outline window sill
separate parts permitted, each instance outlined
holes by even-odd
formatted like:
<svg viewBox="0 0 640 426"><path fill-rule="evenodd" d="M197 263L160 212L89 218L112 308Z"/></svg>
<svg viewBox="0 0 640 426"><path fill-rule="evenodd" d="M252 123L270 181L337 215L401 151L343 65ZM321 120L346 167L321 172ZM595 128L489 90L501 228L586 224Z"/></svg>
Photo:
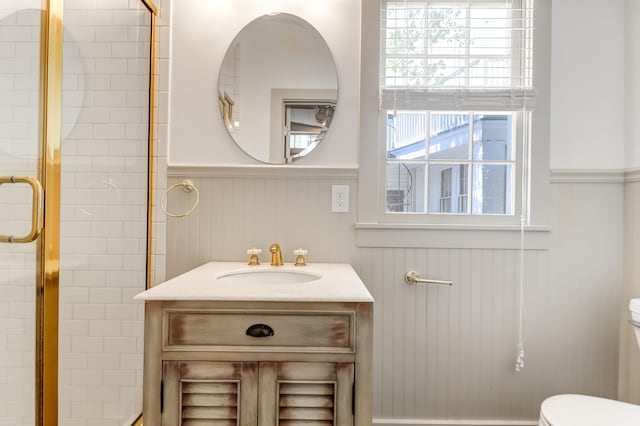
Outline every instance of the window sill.
<svg viewBox="0 0 640 426"><path fill-rule="evenodd" d="M449 224L435 225L387 223L355 223L357 247L398 248L462 248L485 249L521 249L521 230L519 225L453 225ZM549 246L549 237L551 229L549 226L525 226L524 231L524 249L529 250L547 250Z"/></svg>

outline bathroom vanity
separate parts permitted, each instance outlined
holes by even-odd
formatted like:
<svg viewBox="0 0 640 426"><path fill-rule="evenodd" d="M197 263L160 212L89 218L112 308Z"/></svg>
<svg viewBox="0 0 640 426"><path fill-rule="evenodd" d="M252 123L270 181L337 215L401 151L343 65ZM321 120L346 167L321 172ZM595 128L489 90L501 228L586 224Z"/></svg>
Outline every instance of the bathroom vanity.
<svg viewBox="0 0 640 426"><path fill-rule="evenodd" d="M153 425L274 425L371 425L372 325L373 299L351 266L344 264L317 264L303 267L262 265L249 267L240 262L211 262L137 295L145 302L144 422Z"/></svg>

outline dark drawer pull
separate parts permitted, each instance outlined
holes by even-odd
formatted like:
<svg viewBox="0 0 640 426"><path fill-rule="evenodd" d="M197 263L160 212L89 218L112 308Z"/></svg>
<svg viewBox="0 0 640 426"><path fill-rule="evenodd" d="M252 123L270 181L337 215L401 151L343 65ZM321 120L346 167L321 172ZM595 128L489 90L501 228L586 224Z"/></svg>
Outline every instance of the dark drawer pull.
<svg viewBox="0 0 640 426"><path fill-rule="evenodd" d="M246 335L253 337L267 337L272 336L275 334L273 329L269 326L265 324L255 324L251 326L246 330Z"/></svg>

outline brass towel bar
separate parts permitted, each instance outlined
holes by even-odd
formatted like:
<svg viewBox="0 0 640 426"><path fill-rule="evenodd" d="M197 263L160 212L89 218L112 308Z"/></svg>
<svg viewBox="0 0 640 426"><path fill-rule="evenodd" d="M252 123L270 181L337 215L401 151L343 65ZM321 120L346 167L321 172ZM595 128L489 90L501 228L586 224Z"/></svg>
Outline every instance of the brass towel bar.
<svg viewBox="0 0 640 426"><path fill-rule="evenodd" d="M451 281L425 279L419 278L419 274L415 271L408 271L404 277L406 282L411 285L422 284L433 284L453 286L453 282Z"/></svg>

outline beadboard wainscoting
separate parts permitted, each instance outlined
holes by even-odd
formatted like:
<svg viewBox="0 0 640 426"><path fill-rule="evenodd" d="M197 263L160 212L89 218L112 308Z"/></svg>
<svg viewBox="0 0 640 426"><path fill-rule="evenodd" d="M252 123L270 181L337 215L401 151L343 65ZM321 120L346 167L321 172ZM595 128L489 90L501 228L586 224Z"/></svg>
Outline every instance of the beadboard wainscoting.
<svg viewBox="0 0 640 426"><path fill-rule="evenodd" d="M635 334L633 328L629 326L628 299L640 297L640 242L640 170L634 170L625 174L625 183L624 198L625 202L624 213L624 288L621 306L620 325L621 330L620 345L619 394L621 399L633 403L640 404L640 352L637 346Z"/></svg>
<svg viewBox="0 0 640 426"><path fill-rule="evenodd" d="M422 247L415 241L408 247L370 245L358 239L356 224L357 172L280 169L213 169L170 167L170 184L190 177L200 190L200 205L191 216L167 221L167 277L172 277L210 260L243 260L247 247L263 248L262 262L270 261L266 248L275 240L281 244L287 263L293 260L292 250L301 246L309 250L309 262L351 262L376 299L374 344L374 423L380 425L535 425L541 401L552 394L568 392L617 397L618 340L622 284L622 228L623 178L611 179L609 171L604 178L570 179L566 171L550 185L550 222L543 242L529 248L525 243L523 276L526 290L527 339L525 346L525 368L519 373L514 371L517 352L519 302L520 252L518 247L448 245L444 247L425 238ZM349 185L351 213L330 212L331 184ZM453 286L408 286L402 277L409 270L416 270L424 277L455 281ZM179 191L169 195L169 208L176 211L186 210L194 199Z"/></svg>
<svg viewBox="0 0 640 426"><path fill-rule="evenodd" d="M253 247L262 249L261 262L270 262L268 247L276 241L282 246L283 261L291 263L294 259L293 250L299 248L309 249L308 261L356 263L355 231L353 225L355 221L357 173L355 169L302 169L294 167L259 167L185 168L177 167L175 172L170 172L170 184L190 178L200 192L200 205L192 214L183 218L167 218L167 237L168 251L167 274L169 278L211 260L232 261L247 259L246 250ZM351 188L349 204L351 208L349 213L330 213L331 185L347 185ZM179 190L172 190L167 197L167 204L171 212L184 212L193 205L194 197Z"/></svg>

